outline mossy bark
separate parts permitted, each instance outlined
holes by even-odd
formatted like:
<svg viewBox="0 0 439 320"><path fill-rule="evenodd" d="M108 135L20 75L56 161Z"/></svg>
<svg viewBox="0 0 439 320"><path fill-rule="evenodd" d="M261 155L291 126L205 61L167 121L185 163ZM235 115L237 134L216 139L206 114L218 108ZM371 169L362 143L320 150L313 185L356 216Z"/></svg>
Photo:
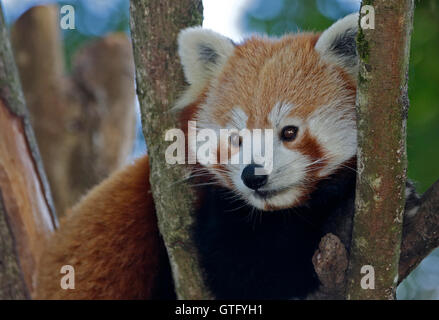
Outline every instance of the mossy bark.
<svg viewBox="0 0 439 320"><path fill-rule="evenodd" d="M57 222L55 212L39 153L29 119L17 71L12 53L4 18L0 6L0 299L17 299L30 297L33 290L37 261L46 237L55 229Z"/></svg>
<svg viewBox="0 0 439 320"><path fill-rule="evenodd" d="M408 109L407 80L410 44L414 7L413 0L371 0L366 2L375 8L375 30L360 28L357 40L360 59L360 70L357 97L358 165L356 204L348 277L347 299L394 299L396 287L398 283L398 271L405 197L406 167L406 121ZM375 272L375 289L363 289L360 280L366 275L361 273L361 268L366 265L371 265Z"/></svg>
<svg viewBox="0 0 439 320"><path fill-rule="evenodd" d="M150 178L160 229L166 245L171 263L177 294L180 299L204 299L209 297L203 281L201 270L198 261L197 253L193 244L190 231L193 221L193 213L192 206L194 199L194 193L186 183L175 183L184 177L185 169L177 165L168 165L165 160L165 152L167 145L164 140L166 130L176 127L175 117L169 111L184 86L184 78L177 53L177 35L182 28L202 24L202 0L131 0L131 29L136 69L137 91L141 108L143 131L147 143L151 170Z"/></svg>

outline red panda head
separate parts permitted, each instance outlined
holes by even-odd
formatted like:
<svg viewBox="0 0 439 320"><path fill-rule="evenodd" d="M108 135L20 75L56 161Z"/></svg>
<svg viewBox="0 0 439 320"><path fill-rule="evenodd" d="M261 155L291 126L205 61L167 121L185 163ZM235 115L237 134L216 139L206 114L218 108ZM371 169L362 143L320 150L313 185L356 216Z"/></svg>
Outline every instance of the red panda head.
<svg viewBox="0 0 439 320"><path fill-rule="evenodd" d="M317 182L328 177L356 155L356 131L355 108L357 57L355 43L358 15L354 13L337 22L320 35L311 33L301 33L280 38L252 37L242 44L236 45L230 40L212 31L199 28L188 28L179 35L179 52L186 78L190 86L177 104L176 109L185 110L190 105L194 111L191 120L197 121L197 129L212 129L217 131L222 128L247 129L271 129L273 133L272 148L272 168L269 174L260 176L254 174L255 165L251 163L229 164L205 164L206 168L214 175L218 183L231 190L256 208L264 210L273 210L293 207L302 204L316 187ZM238 154L246 151L238 148ZM219 149L224 141L219 141Z"/></svg>

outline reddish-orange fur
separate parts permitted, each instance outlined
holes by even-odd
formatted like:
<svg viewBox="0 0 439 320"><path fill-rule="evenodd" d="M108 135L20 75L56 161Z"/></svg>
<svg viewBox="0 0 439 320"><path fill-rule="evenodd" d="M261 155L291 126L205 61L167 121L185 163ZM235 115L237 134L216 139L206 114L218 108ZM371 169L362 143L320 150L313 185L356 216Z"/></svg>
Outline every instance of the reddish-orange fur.
<svg viewBox="0 0 439 320"><path fill-rule="evenodd" d="M61 228L50 240L40 262L36 298L45 299L144 299L157 297L155 292L160 271L168 267L166 253L158 231L153 200L150 191L148 158L144 157L111 177L95 188L61 221ZM201 104L207 102L213 107L212 112L219 125L227 124L229 111L235 106L239 106L248 116L247 128L263 128L271 126L267 118L270 111L279 101L293 103L296 107L293 115L304 119L318 108L342 97L350 99L349 105L355 102L355 83L343 69L324 62L314 48L319 36L314 33L283 37L279 42L255 37L238 46L212 87L208 87L180 113L181 128L187 132L187 121L195 118ZM293 142L286 147L299 150L313 160L322 158L325 151L309 132L305 132L301 141ZM76 281L74 290L63 290L60 286L60 270L63 265L72 265L75 269ZM303 201L314 187L316 183L310 183L297 203ZM316 181L317 169L308 174L308 180ZM234 185L228 176L223 177L229 186ZM218 165L217 169L228 170L224 166ZM277 209L266 206L266 210Z"/></svg>
<svg viewBox="0 0 439 320"><path fill-rule="evenodd" d="M286 36L277 41L261 38L253 38L246 41L243 45L237 46L234 54L225 66L215 86L208 95L211 100L217 107L214 111L215 118L222 126L228 122L228 112L235 106L240 106L249 117L247 128L263 128L269 126L266 118L273 106L280 101L292 103L296 106L293 116L306 118L318 108L342 97L351 96L355 100L355 86L350 78L342 68L324 63L314 48L320 34L304 33L302 34Z"/></svg>
<svg viewBox="0 0 439 320"><path fill-rule="evenodd" d="M90 192L61 222L61 227L51 239L45 252L41 258L35 298L40 299L143 299L154 298L156 283L159 271L167 261L164 247L158 232L153 201L150 191L148 158L145 156L126 168L118 172ZM63 275L59 271L63 265L72 265L75 271L75 290L65 290L60 287L60 281Z"/></svg>
<svg viewBox="0 0 439 320"><path fill-rule="evenodd" d="M354 79L344 69L321 58L320 54L315 50L315 46L321 34L309 33L303 33L294 35L288 35L278 40L256 37L249 39L241 45L236 46L234 53L230 58L206 96L206 101L213 113L216 122L224 127L230 120L230 111L238 105L248 117L246 127L250 129L255 128L272 128L269 115L273 107L279 102L292 103L295 107L289 116L306 119L318 109L327 105L334 101L343 100L344 105L353 106L355 101L356 87ZM291 150L296 150L309 157L311 162L325 158L327 151L316 138L307 129L299 139L284 145ZM301 187L303 195L296 200L294 205L298 205L308 199L308 195L312 192L319 178L319 169L325 167L327 160L321 160L315 165L311 166L306 178L309 182ZM219 173L230 189L234 186L226 174ZM273 210L278 208L266 205L264 210ZM351 117L356 116L352 112Z"/></svg>

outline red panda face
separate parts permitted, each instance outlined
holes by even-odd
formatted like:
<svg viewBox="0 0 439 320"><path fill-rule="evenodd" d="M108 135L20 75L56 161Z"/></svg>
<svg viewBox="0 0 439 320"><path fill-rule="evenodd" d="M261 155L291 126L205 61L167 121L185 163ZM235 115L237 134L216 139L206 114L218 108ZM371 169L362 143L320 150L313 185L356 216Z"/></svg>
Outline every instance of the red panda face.
<svg viewBox="0 0 439 320"><path fill-rule="evenodd" d="M270 163L268 174L255 174L256 164L252 153L250 162L242 161L246 152L251 152L239 145L243 138L218 139L218 150L230 147L224 143L232 144L232 150L228 156L240 159L239 163L209 164L205 165L220 184L231 190L256 208L264 210L274 210L298 206L306 201L318 182L332 174L356 154L355 93L356 54L355 43L357 16L349 16L335 24L321 35L307 34L292 35L277 39L255 37L238 46L233 45L230 40L212 32L199 29L185 30L180 37L180 54L190 87L177 106L181 108L197 100L197 111L192 119L197 122L197 130L210 129L218 132L222 129L249 130L260 129L272 132L269 148L264 139L261 143L263 151L272 153L266 158Z"/></svg>

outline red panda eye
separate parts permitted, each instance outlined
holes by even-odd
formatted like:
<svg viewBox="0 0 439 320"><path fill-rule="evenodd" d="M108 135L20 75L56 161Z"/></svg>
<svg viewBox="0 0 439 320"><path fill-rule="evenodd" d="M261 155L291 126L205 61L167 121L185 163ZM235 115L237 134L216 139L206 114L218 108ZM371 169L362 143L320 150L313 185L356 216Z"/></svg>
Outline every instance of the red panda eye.
<svg viewBox="0 0 439 320"><path fill-rule="evenodd" d="M280 138L284 141L293 141L297 136L297 135L299 128L295 126L287 126L282 129Z"/></svg>
<svg viewBox="0 0 439 320"><path fill-rule="evenodd" d="M242 142L242 138L239 134L235 133L232 133L230 136L230 145L234 147L236 147L241 146Z"/></svg>

